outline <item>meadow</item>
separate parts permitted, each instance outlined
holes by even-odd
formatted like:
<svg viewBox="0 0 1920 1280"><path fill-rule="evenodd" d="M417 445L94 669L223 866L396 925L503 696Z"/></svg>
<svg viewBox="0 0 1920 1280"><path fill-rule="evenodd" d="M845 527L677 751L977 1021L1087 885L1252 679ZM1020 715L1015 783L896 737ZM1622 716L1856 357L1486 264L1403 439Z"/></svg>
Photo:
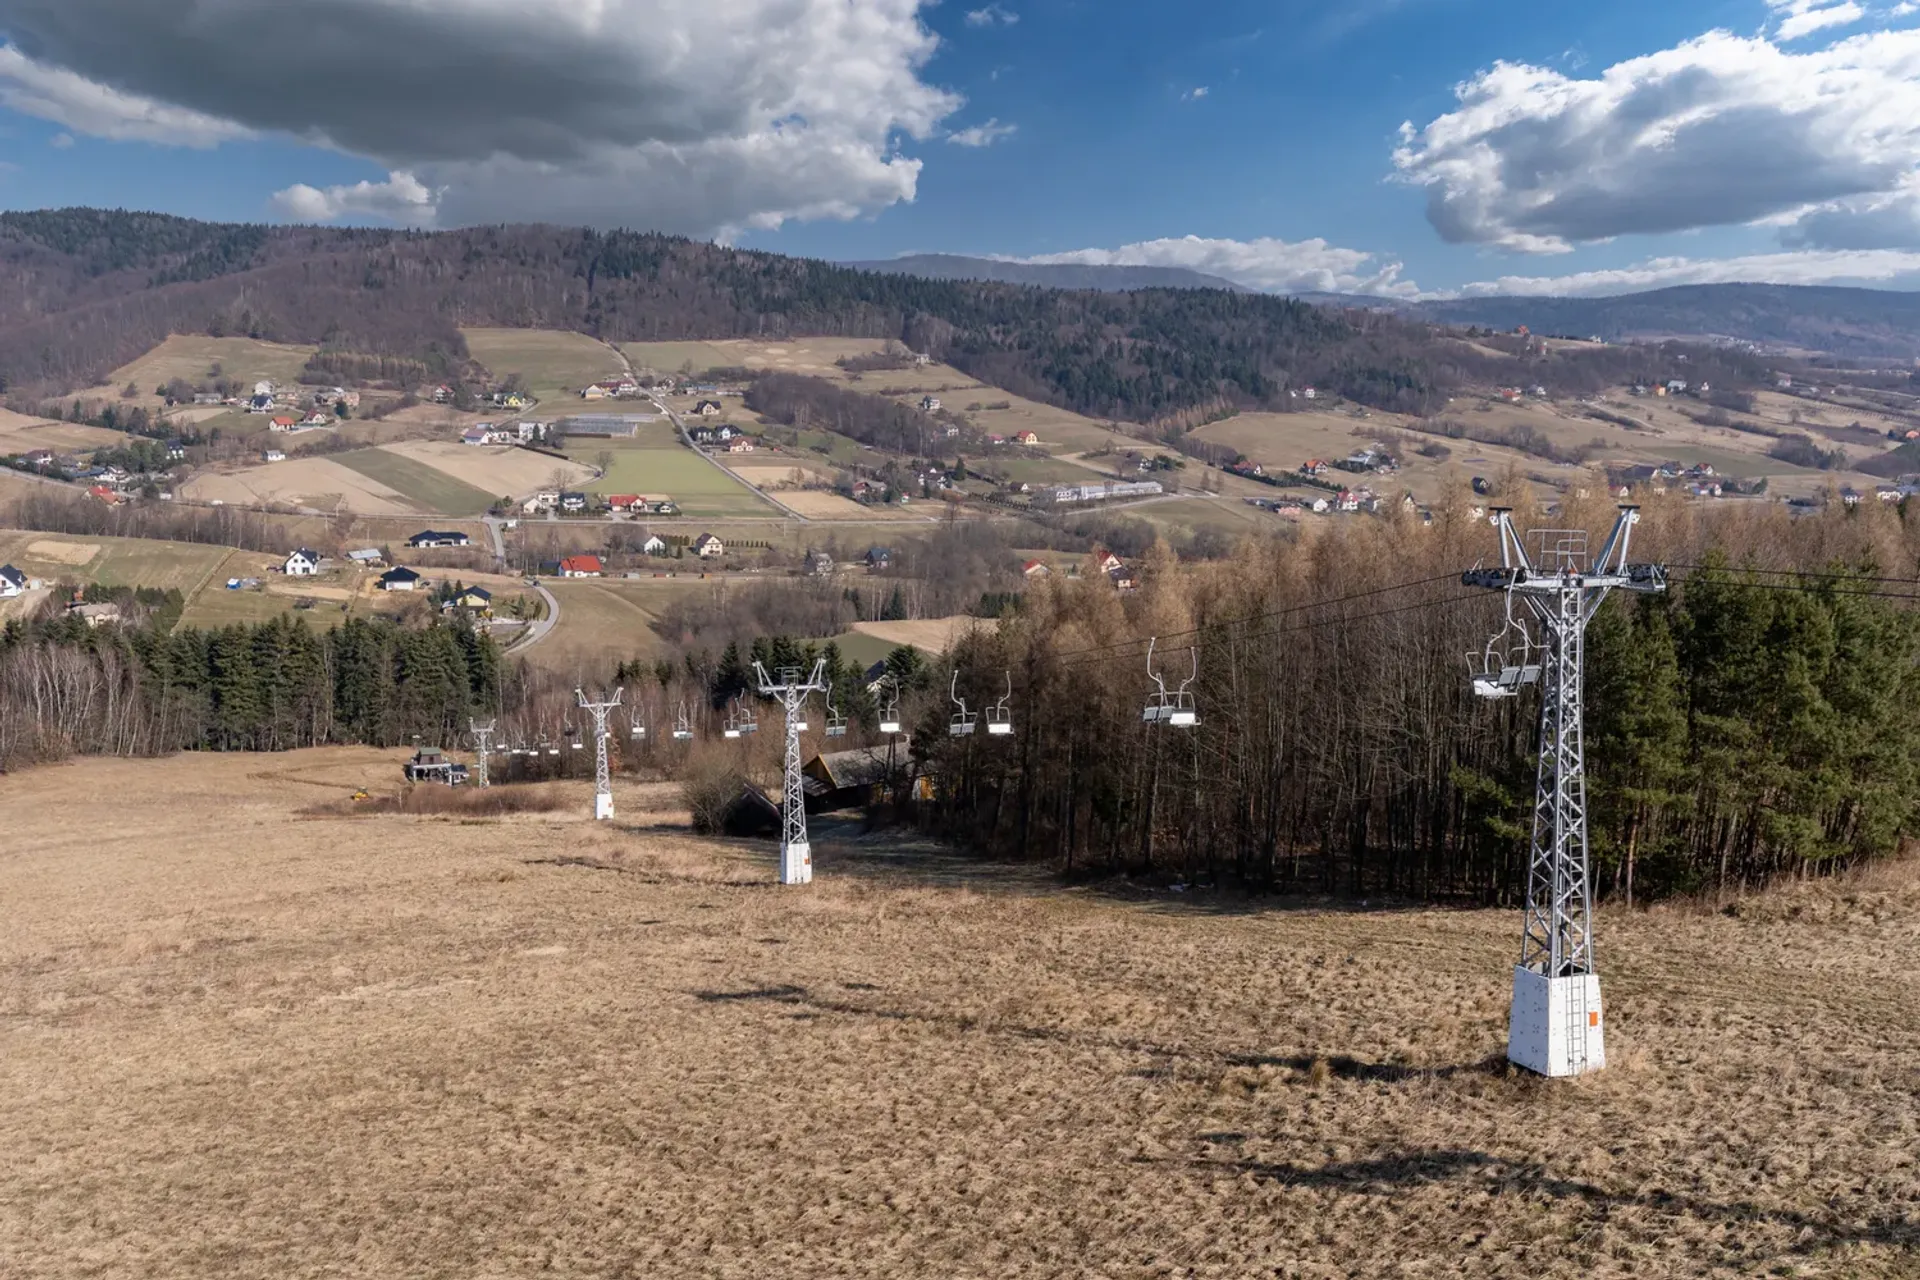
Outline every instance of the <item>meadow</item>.
<svg viewBox="0 0 1920 1280"><path fill-rule="evenodd" d="M601 494L670 495L686 516L716 518L778 514L743 484L684 446L651 447L616 441L579 439L569 442L566 452L573 460L598 466L602 452L611 455L611 465L600 479L587 486L589 491Z"/></svg>
<svg viewBox="0 0 1920 1280"><path fill-rule="evenodd" d="M103 385L81 393L82 397L108 397L118 400L122 389L131 381L139 393L133 402L156 409L163 401L153 393L161 386L177 377L194 384L212 381L211 368L219 366L222 376L250 386L261 379L287 385L296 384L303 369L317 348L306 345L277 344L248 338L221 338L175 334L134 361L114 371Z"/></svg>
<svg viewBox="0 0 1920 1280"><path fill-rule="evenodd" d="M1036 868L993 868L854 823L816 822L812 887L776 888L771 844L694 838L672 787L615 781L616 821L591 824L587 784L555 784L568 808L494 816L359 812L352 791L395 792L406 750L335 748L277 755L88 760L1 777L0 897L16 908L0 945L0 1245L10 1277L389 1275L960 1276L1580 1277L1912 1276L1920 1262L1920 1187L1910 1045L1920 874L1912 863L1714 904L1600 913L1612 1067L1577 1082L1543 1082L1505 1067L1503 1026L1520 913L1238 898L1118 882L1070 888Z"/></svg>
<svg viewBox="0 0 1920 1280"><path fill-rule="evenodd" d="M581 387L625 372L619 358L607 345L581 333L546 330L494 329L462 329L470 354L500 381L515 373L520 374L528 390L538 397L542 414L570 411L580 403L576 395Z"/></svg>
<svg viewBox="0 0 1920 1280"><path fill-rule="evenodd" d="M232 553L227 547L136 539L0 530L0 563L12 563L31 574L51 581L66 578L83 583L177 589L189 595L212 578Z"/></svg>
<svg viewBox="0 0 1920 1280"><path fill-rule="evenodd" d="M355 450L331 456L332 460L401 494L416 504L422 512L457 516L482 516L500 495L478 488L421 458L385 449Z"/></svg>

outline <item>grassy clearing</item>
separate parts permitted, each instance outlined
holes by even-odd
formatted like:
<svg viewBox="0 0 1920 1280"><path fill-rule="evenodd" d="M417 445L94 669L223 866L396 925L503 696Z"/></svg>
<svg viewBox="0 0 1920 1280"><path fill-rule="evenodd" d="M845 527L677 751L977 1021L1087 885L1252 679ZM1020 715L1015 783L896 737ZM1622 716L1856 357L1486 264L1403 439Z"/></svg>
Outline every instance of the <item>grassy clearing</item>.
<svg viewBox="0 0 1920 1280"><path fill-rule="evenodd" d="M602 478L589 486L590 491L601 494L669 494L688 517L719 517L770 514L775 511L746 486L685 447L652 448L619 442L579 440L569 443L566 452L573 460L596 465L602 452L612 455L612 464Z"/></svg>
<svg viewBox="0 0 1920 1280"><path fill-rule="evenodd" d="M133 402L156 408L163 401L153 394L157 388L177 377L195 384L213 381L211 370L217 363L223 376L248 384L265 379L280 384L294 384L316 348L312 346L277 344L245 338L213 338L204 336L174 335L144 355L113 372L105 385L80 393L84 396L110 396L117 399L127 382L135 383L140 396Z"/></svg>
<svg viewBox="0 0 1920 1280"><path fill-rule="evenodd" d="M20 908L0 938L0 1004L8 1029L0 1144L32 1157L0 1164L0 1252L15 1277L315 1274L351 1258L370 1274L1143 1276L1147 1274L1598 1278L1805 1275L1911 1277L1915 1259L1910 950L1920 915L1915 869L1741 901L1733 912L1602 913L1612 1068L1577 1084L1511 1075L1501 1061L1517 911L1342 910L1130 889L1066 891L1037 870L984 868L925 846L817 823L813 887L775 890L772 846L692 838L672 788L615 782L617 822L591 823L588 784L558 784L572 811L487 817L293 815L361 788L392 790L406 750L333 749L276 756L87 761L0 778L9 824L0 898Z"/></svg>
<svg viewBox="0 0 1920 1280"><path fill-rule="evenodd" d="M429 513L457 516L475 516L483 514L498 497L463 481L420 460L384 449L370 449L332 455L331 460L402 494Z"/></svg>
<svg viewBox="0 0 1920 1280"><path fill-rule="evenodd" d="M527 387L540 399L542 412L565 412L582 386L625 372L615 354L604 344L584 334L558 331L503 329L463 329L471 354L500 380L515 372L521 375Z"/></svg>
<svg viewBox="0 0 1920 1280"><path fill-rule="evenodd" d="M198 544L6 530L0 530L0 563L12 563L35 576L117 586L140 586L192 592L232 555L230 548Z"/></svg>
<svg viewBox="0 0 1920 1280"><path fill-rule="evenodd" d="M560 620L548 637L525 654L533 665L574 678L595 674L614 661L653 657L667 653L667 647L651 626L669 604L690 595L731 589L729 579L700 579L697 563L676 562L682 577L664 578L551 581L546 583L560 604Z"/></svg>

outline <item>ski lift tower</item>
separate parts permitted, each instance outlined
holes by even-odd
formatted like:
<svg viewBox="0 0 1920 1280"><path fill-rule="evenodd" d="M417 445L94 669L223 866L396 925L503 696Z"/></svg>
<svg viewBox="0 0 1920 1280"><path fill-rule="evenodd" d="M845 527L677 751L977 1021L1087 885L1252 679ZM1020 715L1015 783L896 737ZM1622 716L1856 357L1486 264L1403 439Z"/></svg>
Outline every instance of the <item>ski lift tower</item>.
<svg viewBox="0 0 1920 1280"><path fill-rule="evenodd" d="M492 721L482 727L470 717L470 731L475 743L477 774L477 786L482 789L490 787L489 762L496 723Z"/></svg>
<svg viewBox="0 0 1920 1280"><path fill-rule="evenodd" d="M592 716L595 728L596 763L596 787L594 813L596 821L610 820L615 814L611 790L608 745L608 717L610 712L622 703L624 689L616 689L611 701L590 702L583 690L576 690L578 705Z"/></svg>
<svg viewBox="0 0 1920 1280"><path fill-rule="evenodd" d="M783 668L777 683L759 661L754 664L760 694L781 699L785 712L786 735L780 857L780 883L787 886L811 883L812 871L801 768L800 733L805 724L804 705L810 693L827 691L824 659L819 659L804 682L799 668Z"/></svg>
<svg viewBox="0 0 1920 1280"><path fill-rule="evenodd" d="M1506 593L1509 605L1521 600L1544 630L1538 763L1523 944L1514 977L1508 1058L1517 1065L1548 1077L1576 1076L1606 1065L1599 978L1594 970L1583 739L1584 634L1588 623L1608 594L1616 589L1655 594L1667 588L1663 566L1628 563L1631 529L1639 520L1638 508L1625 505L1597 558L1590 558L1585 530L1535 530L1531 556L1505 508L1490 512L1501 541L1502 567L1469 570L1462 583ZM1484 678L1474 686L1480 697L1510 696Z"/></svg>

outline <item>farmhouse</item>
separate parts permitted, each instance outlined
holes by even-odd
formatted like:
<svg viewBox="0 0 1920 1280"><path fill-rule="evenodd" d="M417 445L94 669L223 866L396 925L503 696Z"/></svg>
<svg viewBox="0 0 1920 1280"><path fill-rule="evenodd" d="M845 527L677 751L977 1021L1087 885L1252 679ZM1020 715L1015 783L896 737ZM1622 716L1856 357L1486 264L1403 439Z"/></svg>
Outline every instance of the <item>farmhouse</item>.
<svg viewBox="0 0 1920 1280"><path fill-rule="evenodd" d="M710 400L700 400L691 411L692 416L705 417L716 416L722 412L722 408L718 402Z"/></svg>
<svg viewBox="0 0 1920 1280"><path fill-rule="evenodd" d="M385 558L380 550L371 548L351 551L347 553L347 559L357 565L363 567L372 567L381 564Z"/></svg>
<svg viewBox="0 0 1920 1280"><path fill-rule="evenodd" d="M28 588L28 579L24 573L11 564L0 565L0 600L21 596Z"/></svg>
<svg viewBox="0 0 1920 1280"><path fill-rule="evenodd" d="M1044 562L1036 559L1026 561L1022 568L1023 576L1030 579L1048 576L1051 571L1049 566Z"/></svg>
<svg viewBox="0 0 1920 1280"><path fill-rule="evenodd" d="M263 461L267 463L274 463L285 461L287 456L283 451L276 449L269 449L264 452L263 457Z"/></svg>
<svg viewBox="0 0 1920 1280"><path fill-rule="evenodd" d="M492 594L482 587L469 587L461 590L443 602L442 611L446 613L465 611L485 616L491 615Z"/></svg>
<svg viewBox="0 0 1920 1280"><path fill-rule="evenodd" d="M483 446L491 443L492 433L483 425L477 425L467 429L462 433L461 440L463 444L474 446Z"/></svg>
<svg viewBox="0 0 1920 1280"><path fill-rule="evenodd" d="M383 574L376 584L381 591L412 591L418 589L424 580L420 574L405 567L396 567Z"/></svg>
<svg viewBox="0 0 1920 1280"><path fill-rule="evenodd" d="M584 511L587 506L587 498L585 494L577 492L568 492L560 495L559 505L562 510L576 513Z"/></svg>
<svg viewBox="0 0 1920 1280"><path fill-rule="evenodd" d="M315 429L332 427L335 422L334 416L328 412L314 411L305 416L299 424L302 429Z"/></svg>
<svg viewBox="0 0 1920 1280"><path fill-rule="evenodd" d="M321 558L317 552L307 548L300 548L288 555L283 565L283 572L289 577L303 577L315 575L318 571Z"/></svg>
<svg viewBox="0 0 1920 1280"><path fill-rule="evenodd" d="M942 407L942 401L937 397L929 394L923 397L919 403L919 408L924 412L930 413L939 411Z"/></svg>
<svg viewBox="0 0 1920 1280"><path fill-rule="evenodd" d="M645 501L637 495L623 494L610 496L607 500L610 509L617 512L630 512L636 508L645 509Z"/></svg>
<svg viewBox="0 0 1920 1280"><path fill-rule="evenodd" d="M1012 438L1015 443L1025 446L1036 447L1040 445L1041 441L1036 432L1029 430L1024 430L1016 433Z"/></svg>
<svg viewBox="0 0 1920 1280"><path fill-rule="evenodd" d="M873 573L882 572L890 568L893 552L888 548L874 546L869 549L864 558L864 563L868 572Z"/></svg>
<svg viewBox="0 0 1920 1280"><path fill-rule="evenodd" d="M696 556L704 559L722 557L725 553L725 547L721 539L709 533L701 533L690 546Z"/></svg>
<svg viewBox="0 0 1920 1280"><path fill-rule="evenodd" d="M640 549L643 554L650 556L660 556L665 554L667 550L667 543L658 535L650 535L641 545Z"/></svg>
<svg viewBox="0 0 1920 1280"><path fill-rule="evenodd" d="M426 530L412 536L408 541L408 546L415 549L467 547L471 545L471 538L463 532Z"/></svg>
<svg viewBox="0 0 1920 1280"><path fill-rule="evenodd" d="M122 613L119 605L112 603L75 603L67 607L67 616L80 618L90 628L96 628L107 625L118 625L122 620Z"/></svg>
<svg viewBox="0 0 1920 1280"><path fill-rule="evenodd" d="M270 429L275 432L291 432L298 424L294 418L283 416L276 416L271 420Z"/></svg>
<svg viewBox="0 0 1920 1280"><path fill-rule="evenodd" d="M562 559L559 563L559 575L568 578L602 577L604 571L603 564L599 557L592 555L577 555Z"/></svg>
<svg viewBox="0 0 1920 1280"><path fill-rule="evenodd" d="M247 412L251 414L266 414L271 412L274 406L271 395L261 395L257 394L250 399Z"/></svg>
<svg viewBox="0 0 1920 1280"><path fill-rule="evenodd" d="M835 564L832 555L825 551L810 549L806 555L807 569L810 574L817 575L829 575L834 572Z"/></svg>

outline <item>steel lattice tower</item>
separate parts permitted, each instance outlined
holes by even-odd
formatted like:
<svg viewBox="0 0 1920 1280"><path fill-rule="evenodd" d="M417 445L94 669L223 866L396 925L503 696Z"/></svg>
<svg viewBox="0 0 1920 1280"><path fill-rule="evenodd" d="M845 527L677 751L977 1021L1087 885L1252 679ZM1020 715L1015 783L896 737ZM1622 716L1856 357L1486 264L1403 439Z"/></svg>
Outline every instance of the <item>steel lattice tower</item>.
<svg viewBox="0 0 1920 1280"><path fill-rule="evenodd" d="M615 815L611 789L608 744L608 716L613 709L621 705L624 689L616 689L612 700L603 702L590 702L582 690L576 690L579 708L589 712L593 718L595 729L596 771L595 820L609 820Z"/></svg>
<svg viewBox="0 0 1920 1280"><path fill-rule="evenodd" d="M477 781L478 788L485 789L490 786L489 761L491 750L491 741L496 725L491 721L483 727L470 718L470 729L476 745Z"/></svg>
<svg viewBox="0 0 1920 1280"><path fill-rule="evenodd" d="M782 668L778 684L770 678L761 662L753 664L761 695L780 698L786 714L786 733L780 857L780 881L784 886L811 883L812 869L806 819L800 753L800 732L804 725L802 713L807 697L814 692L827 692L824 659L819 659L803 684L799 668Z"/></svg>
<svg viewBox="0 0 1920 1280"><path fill-rule="evenodd" d="M1631 531L1639 519L1638 508L1624 506L1597 559L1590 561L1585 530L1538 530L1532 535L1538 554L1530 556L1506 509L1491 512L1501 540L1502 568L1471 571L1462 578L1467 585L1502 591L1523 603L1545 632L1541 665L1511 665L1476 682L1476 690L1489 697L1511 696L1536 679L1542 688L1537 771L1524 932L1510 1015L1510 1060L1546 1076L1578 1075L1605 1065L1599 982L1594 966L1583 726L1584 638L1587 625L1609 593L1617 589L1651 593L1666 590L1661 567L1627 563Z"/></svg>

